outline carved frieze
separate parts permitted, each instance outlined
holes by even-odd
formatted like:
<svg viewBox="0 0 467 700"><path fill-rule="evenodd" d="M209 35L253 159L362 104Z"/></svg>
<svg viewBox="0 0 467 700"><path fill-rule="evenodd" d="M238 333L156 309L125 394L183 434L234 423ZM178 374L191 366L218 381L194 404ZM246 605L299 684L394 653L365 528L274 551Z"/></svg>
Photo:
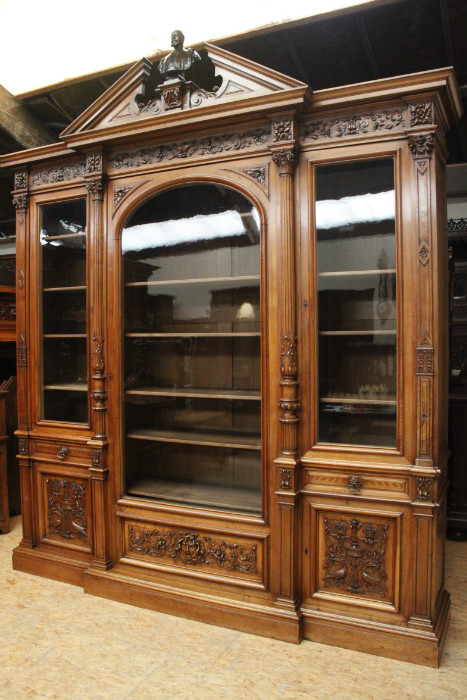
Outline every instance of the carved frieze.
<svg viewBox="0 0 467 700"><path fill-rule="evenodd" d="M70 540L78 539L86 543L88 538L86 512L86 486L84 482L79 482L68 479L61 479L48 477L46 481L47 487L47 512L49 533Z"/></svg>
<svg viewBox="0 0 467 700"><path fill-rule="evenodd" d="M31 177L31 186L36 186L48 184L53 184L61 182L71 181L83 178L86 173L86 164L83 162L71 165L57 166L32 172Z"/></svg>
<svg viewBox="0 0 467 700"><path fill-rule="evenodd" d="M268 142L270 135L266 129L259 128L243 132L233 132L175 143L158 145L115 154L110 160L109 167L115 170L119 170L142 167L173 160L238 151L254 147L262 146Z"/></svg>
<svg viewBox="0 0 467 700"><path fill-rule="evenodd" d="M423 102L419 103L413 104L409 106L410 116L410 125L411 127L429 124L432 124L433 120L433 111L431 102Z"/></svg>
<svg viewBox="0 0 467 700"><path fill-rule="evenodd" d="M225 570L247 574L254 574L258 573L257 550L257 545L249 544L242 544L195 533L187 532L177 529L149 529L142 527L135 527L130 524L128 528L128 541L129 551L188 566L218 567Z"/></svg>
<svg viewBox="0 0 467 700"><path fill-rule="evenodd" d="M430 133L408 137L408 146L414 158L430 158L435 145L434 134Z"/></svg>
<svg viewBox="0 0 467 700"><path fill-rule="evenodd" d="M433 479L426 477L416 477L416 497L421 500L428 501L432 501L433 497Z"/></svg>
<svg viewBox="0 0 467 700"><path fill-rule="evenodd" d="M379 112L367 112L360 114L349 115L342 117L305 122L303 126L303 139L315 141L330 139L338 139L344 137L366 134L378 131L387 131L401 130L406 127L406 122L403 110L396 109Z"/></svg>
<svg viewBox="0 0 467 700"><path fill-rule="evenodd" d="M324 572L324 586L329 587L335 587L349 593L362 595L369 594L384 597L386 593L387 574L385 561L387 542L387 524L377 524L369 522L362 522L355 518L349 520L343 519L333 519L324 517L325 543Z"/></svg>

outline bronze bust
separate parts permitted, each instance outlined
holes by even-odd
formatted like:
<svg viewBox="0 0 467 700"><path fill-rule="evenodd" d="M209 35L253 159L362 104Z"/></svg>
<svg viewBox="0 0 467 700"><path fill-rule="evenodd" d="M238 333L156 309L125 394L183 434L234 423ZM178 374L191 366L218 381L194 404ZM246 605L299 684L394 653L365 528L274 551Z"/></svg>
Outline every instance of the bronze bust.
<svg viewBox="0 0 467 700"><path fill-rule="evenodd" d="M165 80L173 78L184 78L187 70L196 62L201 60L199 54L192 49L184 49L183 45L184 41L184 34L179 30L172 31L171 40L172 52L159 62L158 68Z"/></svg>

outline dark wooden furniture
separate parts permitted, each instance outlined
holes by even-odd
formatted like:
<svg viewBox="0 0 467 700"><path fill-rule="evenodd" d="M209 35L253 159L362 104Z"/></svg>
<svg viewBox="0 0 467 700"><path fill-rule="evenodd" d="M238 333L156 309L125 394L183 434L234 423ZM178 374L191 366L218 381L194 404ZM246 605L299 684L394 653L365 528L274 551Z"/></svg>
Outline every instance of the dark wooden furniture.
<svg viewBox="0 0 467 700"><path fill-rule="evenodd" d="M0 158L15 169L14 201L17 211L19 456L23 504L23 539L12 557L15 568L83 585L86 592L293 642L309 639L437 666L449 618L449 595L443 586L447 458L448 360L447 259L444 177L446 128L460 117L459 96L450 69L315 92L299 82L208 45L200 53L200 84L187 76L154 86L151 63L141 60L62 133L62 143Z"/></svg>

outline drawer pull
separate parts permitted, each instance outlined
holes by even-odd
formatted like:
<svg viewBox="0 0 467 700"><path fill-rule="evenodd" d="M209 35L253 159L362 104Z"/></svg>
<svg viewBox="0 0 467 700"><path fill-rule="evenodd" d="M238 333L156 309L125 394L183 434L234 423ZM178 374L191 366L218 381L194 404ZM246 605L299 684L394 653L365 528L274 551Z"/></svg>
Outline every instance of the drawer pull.
<svg viewBox="0 0 467 700"><path fill-rule="evenodd" d="M350 476L348 480L348 488L349 492L353 493L357 493L361 490L362 483L361 479L357 476Z"/></svg>
<svg viewBox="0 0 467 700"><path fill-rule="evenodd" d="M57 457L62 460L66 460L65 459L67 456L68 452L68 448L64 446L62 446L58 449L57 453Z"/></svg>

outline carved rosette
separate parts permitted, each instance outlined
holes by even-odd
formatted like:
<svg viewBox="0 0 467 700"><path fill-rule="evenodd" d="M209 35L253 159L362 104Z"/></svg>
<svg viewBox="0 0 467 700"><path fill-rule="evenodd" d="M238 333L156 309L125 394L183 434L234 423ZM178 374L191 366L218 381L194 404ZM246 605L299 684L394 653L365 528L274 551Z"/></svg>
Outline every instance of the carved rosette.
<svg viewBox="0 0 467 700"><path fill-rule="evenodd" d="M273 135L273 142L292 140L293 138L293 119L284 119L282 120L274 121L272 125Z"/></svg>
<svg viewBox="0 0 467 700"><path fill-rule="evenodd" d="M324 572L324 586L342 589L348 593L361 595L370 594L385 598L387 576L385 560L387 543L387 524L376 524L368 522L362 522L355 518L348 520L343 519L339 520L324 517L325 543Z"/></svg>
<svg viewBox="0 0 467 700"><path fill-rule="evenodd" d="M96 153L94 154L88 154L86 158L86 173L88 174L101 173L103 166L103 159L101 153Z"/></svg>
<svg viewBox="0 0 467 700"><path fill-rule="evenodd" d="M25 171L16 172L14 176L14 189L17 190L27 189L28 183L28 174L27 170L23 170Z"/></svg>
<svg viewBox="0 0 467 700"><path fill-rule="evenodd" d="M416 495L417 499L425 501L433 501L433 479L428 477L416 477Z"/></svg>
<svg viewBox="0 0 467 700"><path fill-rule="evenodd" d="M433 123L433 110L431 102L424 102L420 103L409 105L410 117L410 126L412 127L424 125Z"/></svg>
<svg viewBox="0 0 467 700"><path fill-rule="evenodd" d="M84 482L79 482L66 479L46 478L47 488L48 524L50 534L54 534L69 540L80 540L86 544L88 538L86 512L86 486Z"/></svg>
<svg viewBox="0 0 467 700"><path fill-rule="evenodd" d="M408 146L414 158L430 158L432 154L435 144L434 133L424 133L408 137Z"/></svg>
<svg viewBox="0 0 467 700"><path fill-rule="evenodd" d="M166 530L161 528L152 530L141 527L128 526L128 541L129 551L155 558L168 560L168 563L181 564L185 566L199 566L220 568L224 570L249 574L257 574L257 545L241 544L196 533L189 533L174 529Z"/></svg>
<svg viewBox="0 0 467 700"><path fill-rule="evenodd" d="M426 266L430 258L430 250L429 246L426 241L422 241L422 242L419 248L419 259L422 265Z"/></svg>

